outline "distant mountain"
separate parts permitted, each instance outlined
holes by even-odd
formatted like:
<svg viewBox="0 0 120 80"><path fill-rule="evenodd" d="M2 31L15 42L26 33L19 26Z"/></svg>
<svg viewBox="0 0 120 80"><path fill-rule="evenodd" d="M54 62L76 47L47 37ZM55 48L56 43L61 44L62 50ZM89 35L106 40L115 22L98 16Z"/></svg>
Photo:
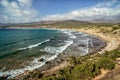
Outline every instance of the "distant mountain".
<svg viewBox="0 0 120 80"><path fill-rule="evenodd" d="M0 26L7 26L12 24L6 23L0 23Z"/></svg>
<svg viewBox="0 0 120 80"><path fill-rule="evenodd" d="M97 20L92 20L88 22L97 23L120 23L120 20L113 20L101 19L95 19Z"/></svg>
<svg viewBox="0 0 120 80"><path fill-rule="evenodd" d="M89 23L91 22L84 21L70 20L64 20L62 21L43 21L37 22L23 23L0 23L0 26L4 27L7 26L5 27L10 26L23 26L36 25L40 25L44 24L45 26L45 24L49 25L56 24L68 24L81 23L82 24Z"/></svg>
<svg viewBox="0 0 120 80"><path fill-rule="evenodd" d="M56 21L43 21L37 22L23 23L0 23L0 27L2 28L15 27L44 27L42 28L47 27L57 26L55 27L59 26L57 27L61 26L62 27L69 26L73 27L71 26L78 26L83 25L84 26L94 23L104 23L102 24L107 23L120 23L120 21L115 20L111 20L99 19L95 19L97 20L85 21L71 20Z"/></svg>

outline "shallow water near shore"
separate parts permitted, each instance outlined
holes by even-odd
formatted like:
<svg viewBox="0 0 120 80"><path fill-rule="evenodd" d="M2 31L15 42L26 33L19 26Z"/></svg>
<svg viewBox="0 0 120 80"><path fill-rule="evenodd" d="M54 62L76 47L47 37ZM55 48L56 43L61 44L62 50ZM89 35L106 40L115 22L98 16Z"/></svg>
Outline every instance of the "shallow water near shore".
<svg viewBox="0 0 120 80"><path fill-rule="evenodd" d="M32 70L38 68L42 66L48 61L50 61L57 57L57 55L58 55L64 51L65 52L71 55L72 54L76 56L80 56L88 54L98 50L105 45L105 43L99 39L93 36L80 32L73 31L69 30L58 30L40 29L0 29L0 68L0 76L4 75L8 75L10 79L20 74L24 73L25 70Z"/></svg>

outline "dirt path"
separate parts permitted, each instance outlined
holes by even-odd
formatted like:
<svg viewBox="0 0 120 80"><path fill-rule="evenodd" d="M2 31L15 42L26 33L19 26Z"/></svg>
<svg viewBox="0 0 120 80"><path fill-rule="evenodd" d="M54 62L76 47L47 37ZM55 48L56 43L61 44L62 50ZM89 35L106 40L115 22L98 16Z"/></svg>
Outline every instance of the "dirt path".
<svg viewBox="0 0 120 80"><path fill-rule="evenodd" d="M106 74L110 71L102 69L101 70L101 74L95 77L93 80L98 80L105 76L105 74Z"/></svg>
<svg viewBox="0 0 120 80"><path fill-rule="evenodd" d="M101 73L101 74L95 77L93 80L120 80L120 65L118 65L114 68L116 69L111 70L107 71L109 70L103 70L102 68Z"/></svg>

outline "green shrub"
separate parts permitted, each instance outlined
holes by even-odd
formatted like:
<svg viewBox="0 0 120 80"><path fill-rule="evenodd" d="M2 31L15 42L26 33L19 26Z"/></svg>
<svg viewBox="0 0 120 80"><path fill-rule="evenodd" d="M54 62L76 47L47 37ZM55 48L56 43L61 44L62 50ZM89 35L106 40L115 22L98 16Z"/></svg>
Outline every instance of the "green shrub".
<svg viewBox="0 0 120 80"><path fill-rule="evenodd" d="M53 76L51 76L45 79L46 80L55 80L57 79Z"/></svg>
<svg viewBox="0 0 120 80"><path fill-rule="evenodd" d="M87 56L83 56L77 57L71 56L70 55L69 60L72 66L73 65L81 64L88 61L90 57L89 55Z"/></svg>
<svg viewBox="0 0 120 80"><path fill-rule="evenodd" d="M98 60L97 63L98 66L101 70L101 68L110 70L115 68L115 63L112 59L106 58L102 58Z"/></svg>
<svg viewBox="0 0 120 80"><path fill-rule="evenodd" d="M71 74L73 68L71 67L67 67L62 69L59 71L60 76L59 77L60 80L65 80L63 79L68 80L73 80L71 78L72 74L71 76L72 72Z"/></svg>
<svg viewBox="0 0 120 80"><path fill-rule="evenodd" d="M36 70L32 71L34 72L29 72L30 78L41 78L43 75L40 71Z"/></svg>
<svg viewBox="0 0 120 80"><path fill-rule="evenodd" d="M72 65L76 65L77 63L76 57L72 56L69 57L70 63Z"/></svg>
<svg viewBox="0 0 120 80"><path fill-rule="evenodd" d="M73 73L75 78L78 78L75 80L81 79L85 79L92 78L101 73L99 68L97 67L95 63L92 63L88 62L80 65L75 66L72 72Z"/></svg>
<svg viewBox="0 0 120 80"><path fill-rule="evenodd" d="M120 51L118 50L113 50L108 52L106 51L102 56L102 57L107 58L109 58L115 60L115 59L120 57Z"/></svg>

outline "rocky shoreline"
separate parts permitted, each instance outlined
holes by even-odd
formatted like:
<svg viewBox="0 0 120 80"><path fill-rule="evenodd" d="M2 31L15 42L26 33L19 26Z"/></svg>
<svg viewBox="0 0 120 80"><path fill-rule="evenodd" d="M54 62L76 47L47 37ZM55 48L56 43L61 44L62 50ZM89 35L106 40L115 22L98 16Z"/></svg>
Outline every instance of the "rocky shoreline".
<svg viewBox="0 0 120 80"><path fill-rule="evenodd" d="M41 70L39 71L44 71L49 69L53 67L58 65L63 62L66 61L69 56L79 57L80 56L84 56L99 52L100 51L107 46L106 41L105 41L98 37L89 35L90 36L93 38L93 42L94 46L93 48L90 44L89 49L90 49L88 53L87 54L83 54L83 55L79 52L78 54L76 50L74 50L76 49L72 47L86 46L83 44L78 44L80 43L74 44L73 44L66 49L63 53L61 53L53 60L46 62L46 64L39 68ZM94 42L100 40L102 42L98 43L100 42ZM42 59L38 61L43 61L43 59Z"/></svg>
<svg viewBox="0 0 120 80"><path fill-rule="evenodd" d="M18 75L20 76L15 77L15 79L23 79L27 77L28 77L29 73L32 72L36 71L36 70L44 74L44 73L53 68L60 65L61 64L67 61L68 57L71 56L77 57L82 56L90 55L94 53L96 53L100 51L107 46L106 41L105 41L102 39L98 37L94 36L93 39L96 39L94 40L98 39L103 42L99 44L101 45L98 46L98 44L95 45L95 48L94 48L90 46L88 47L91 47L89 53L87 54L81 55L78 53L76 53L75 49L74 51L72 48L76 46L73 45L69 46L64 52L58 55L57 56L54 60L48 61L45 63L46 64L41 67L35 70L31 71L25 71L24 74ZM45 60L43 59L38 60L41 62ZM81 46L85 46L83 45L77 44L77 45ZM72 49L73 51L70 51L71 48ZM94 43L96 43L95 41ZM98 47L96 47L97 45Z"/></svg>
<svg viewBox="0 0 120 80"><path fill-rule="evenodd" d="M53 60L45 62L45 63L46 64L41 67L37 69L39 71L43 73L48 70L53 68L53 67L57 66L66 61L69 56L73 56L77 57L87 55L100 51L102 49L106 46L106 42L100 38L95 36L89 35L90 34L84 35L88 37L88 41L86 41L90 43L85 44L87 43L83 44L80 40L82 38L83 38L84 41L84 37L82 37L78 36L81 34L76 34L79 32L74 32L75 36L77 36L77 38L73 40L75 44L73 44L66 49L65 51L58 55L56 56L58 57ZM30 72L32 71L26 71L22 74L19 74L21 75L15 77L15 79L20 79L26 77L29 73ZM87 52L86 53L86 49L80 52L81 49L87 48L88 47ZM45 60L42 58L38 61L41 62ZM1 78L6 78L9 76L5 76L5 75ZM34 71L33 69L32 73ZM83 48L80 48L81 47Z"/></svg>

